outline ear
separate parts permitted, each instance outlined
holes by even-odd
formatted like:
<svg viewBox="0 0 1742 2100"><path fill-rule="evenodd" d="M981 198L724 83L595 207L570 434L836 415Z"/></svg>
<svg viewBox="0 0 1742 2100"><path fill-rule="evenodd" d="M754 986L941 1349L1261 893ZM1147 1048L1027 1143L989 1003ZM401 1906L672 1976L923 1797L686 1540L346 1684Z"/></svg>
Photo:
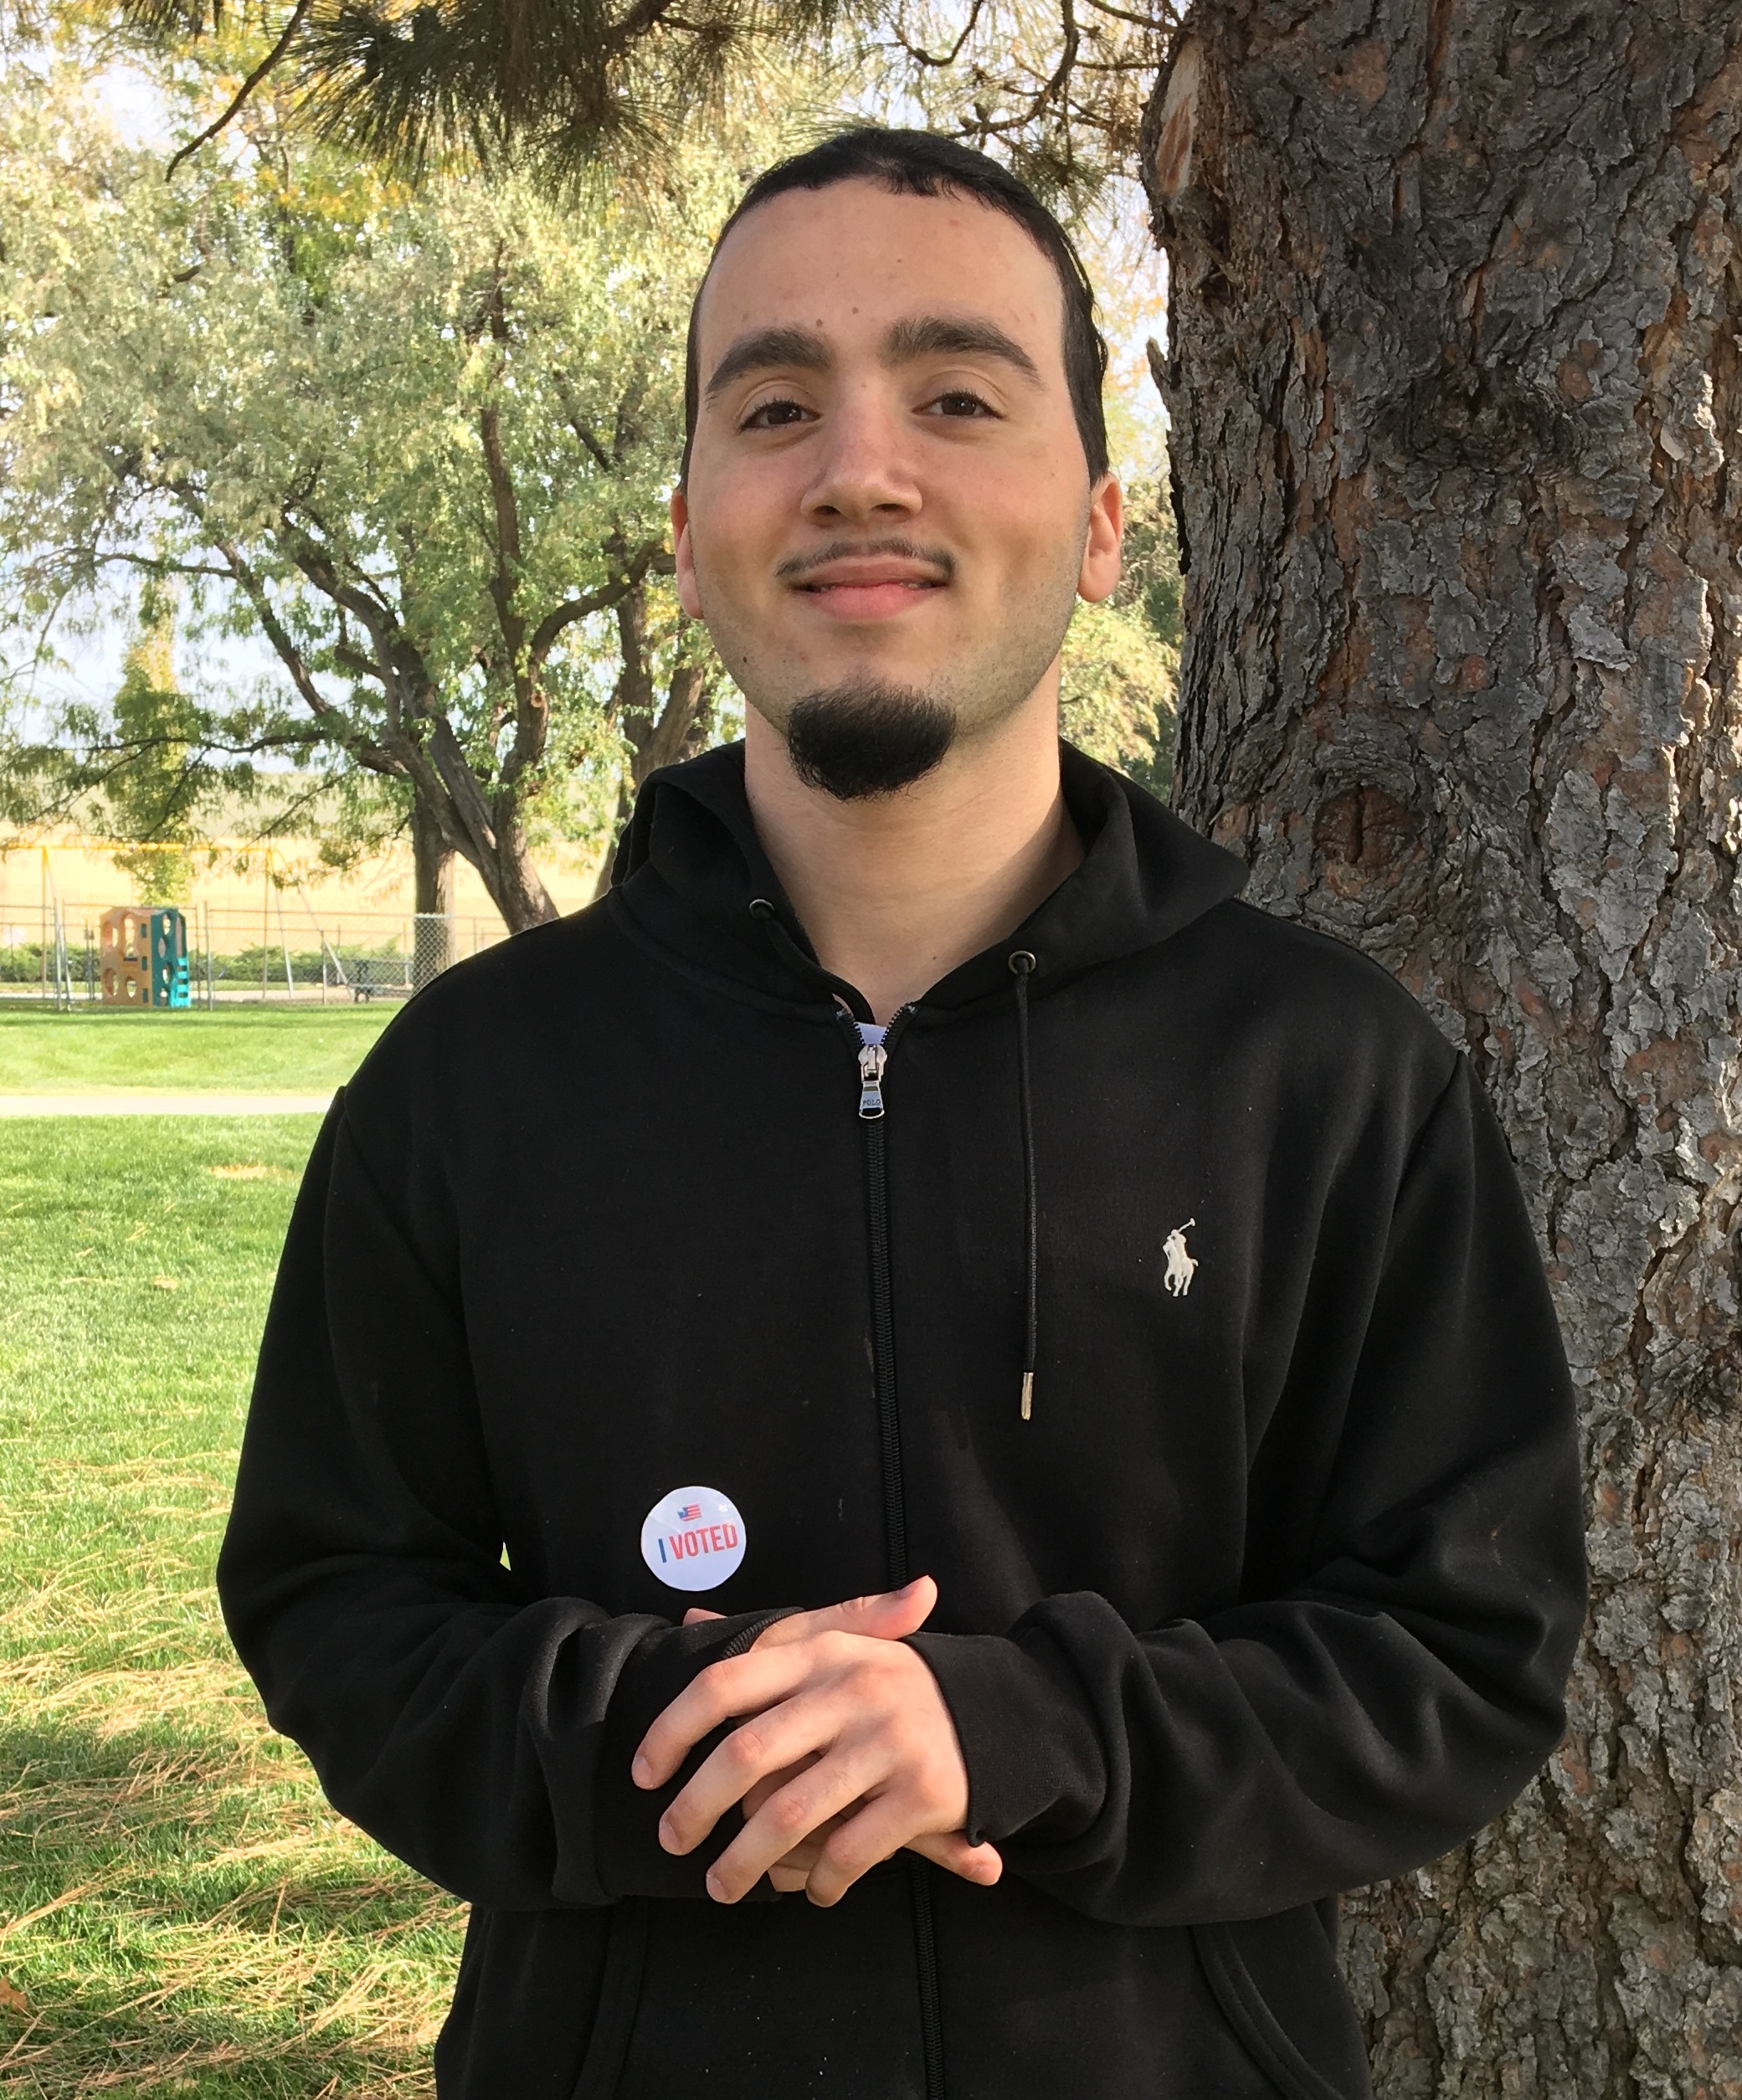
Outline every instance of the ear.
<svg viewBox="0 0 1742 2100"><path fill-rule="evenodd" d="M681 485L673 490L669 504L674 545L675 580L680 603L686 614L698 620L703 617L696 583L692 547L690 532L688 502L685 488Z"/></svg>
<svg viewBox="0 0 1742 2100"><path fill-rule="evenodd" d="M1123 528L1123 492L1116 478L1107 473L1096 484L1091 493L1087 534L1078 578L1077 594L1089 603L1099 603L1109 597L1117 586L1121 574L1121 544Z"/></svg>

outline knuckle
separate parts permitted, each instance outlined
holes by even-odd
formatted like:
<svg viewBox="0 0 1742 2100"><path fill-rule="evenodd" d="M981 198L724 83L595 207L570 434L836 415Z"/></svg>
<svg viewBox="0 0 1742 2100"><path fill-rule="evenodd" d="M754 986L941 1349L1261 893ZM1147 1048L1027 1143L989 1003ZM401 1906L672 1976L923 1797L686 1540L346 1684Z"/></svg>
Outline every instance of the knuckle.
<svg viewBox="0 0 1742 2100"><path fill-rule="evenodd" d="M832 1835L823 1849L823 1861L838 1874L856 1878L887 1856L875 1841L850 1825Z"/></svg>
<svg viewBox="0 0 1742 2100"><path fill-rule="evenodd" d="M791 1793L784 1793L776 1796L769 1805L769 1811L778 1829L784 1833L796 1836L809 1829L811 1819L810 1805L803 1796Z"/></svg>
<svg viewBox="0 0 1742 2100"><path fill-rule="evenodd" d="M692 1681L683 1698L696 1720L712 1724L727 1711L726 1686L713 1673L723 1666L714 1665L701 1672Z"/></svg>
<svg viewBox="0 0 1742 2100"><path fill-rule="evenodd" d="M705 1674L722 1700L728 1702L737 1696L738 1688L748 1674L754 1674L759 1666L747 1655L722 1658L710 1665Z"/></svg>
<svg viewBox="0 0 1742 2100"><path fill-rule="evenodd" d="M763 1734L753 1726L739 1727L727 1739L723 1748L726 1757L732 1765L742 1771L758 1768L763 1761L766 1747Z"/></svg>
<svg viewBox="0 0 1742 2100"><path fill-rule="evenodd" d="M944 1775L917 1761L906 1768L907 1791L910 1798L931 1809L939 1809L948 1805L952 1791Z"/></svg>

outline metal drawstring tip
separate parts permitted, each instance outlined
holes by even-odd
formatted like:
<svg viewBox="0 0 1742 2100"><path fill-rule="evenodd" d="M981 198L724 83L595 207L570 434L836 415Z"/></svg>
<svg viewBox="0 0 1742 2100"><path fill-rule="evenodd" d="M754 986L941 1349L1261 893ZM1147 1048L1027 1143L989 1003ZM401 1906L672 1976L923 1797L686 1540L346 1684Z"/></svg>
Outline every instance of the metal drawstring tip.
<svg viewBox="0 0 1742 2100"><path fill-rule="evenodd" d="M1025 1370L1022 1374L1020 1403L1020 1419L1025 1422L1031 1419L1034 1374L1033 1370Z"/></svg>

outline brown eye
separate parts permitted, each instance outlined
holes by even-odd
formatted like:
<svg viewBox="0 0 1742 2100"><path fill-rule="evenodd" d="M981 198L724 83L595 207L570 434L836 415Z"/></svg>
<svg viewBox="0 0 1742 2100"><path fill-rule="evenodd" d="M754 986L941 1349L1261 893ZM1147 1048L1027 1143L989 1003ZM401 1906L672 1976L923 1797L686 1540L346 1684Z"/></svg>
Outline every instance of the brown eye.
<svg viewBox="0 0 1742 2100"><path fill-rule="evenodd" d="M749 413L742 427L745 429L773 429L789 427L802 420L808 413L801 405L789 399L778 399L761 403Z"/></svg>
<svg viewBox="0 0 1742 2100"><path fill-rule="evenodd" d="M952 389L939 396L931 405L928 412L952 418L992 418L997 413L982 398L966 389Z"/></svg>

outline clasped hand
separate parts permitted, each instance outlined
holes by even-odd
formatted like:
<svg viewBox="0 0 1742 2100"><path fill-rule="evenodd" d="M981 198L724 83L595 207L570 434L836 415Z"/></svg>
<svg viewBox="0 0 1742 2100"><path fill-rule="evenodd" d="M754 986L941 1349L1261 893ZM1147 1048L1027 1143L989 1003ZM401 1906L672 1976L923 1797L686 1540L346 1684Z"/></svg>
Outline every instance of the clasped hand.
<svg viewBox="0 0 1742 2100"><path fill-rule="evenodd" d="M999 1877L1003 1862L992 1845L969 1845L963 1832L969 1804L966 1769L949 1712L930 1669L903 1639L922 1625L937 1602L936 1583L922 1576L902 1589L789 1617L768 1627L745 1654L707 1666L654 1722L635 1753L630 1776L644 1789L665 1784L697 1743L730 1719L742 1723L710 1754L664 1813L658 1831L662 1846L675 1855L692 1852L732 1805L743 1803L743 1827L707 1872L707 1891L717 1902L737 1902L766 1872L779 1891L804 1890L814 1903L832 1905L869 1869L906 1847L971 1882L989 1886ZM694 1608L684 1623L720 1615Z"/></svg>

